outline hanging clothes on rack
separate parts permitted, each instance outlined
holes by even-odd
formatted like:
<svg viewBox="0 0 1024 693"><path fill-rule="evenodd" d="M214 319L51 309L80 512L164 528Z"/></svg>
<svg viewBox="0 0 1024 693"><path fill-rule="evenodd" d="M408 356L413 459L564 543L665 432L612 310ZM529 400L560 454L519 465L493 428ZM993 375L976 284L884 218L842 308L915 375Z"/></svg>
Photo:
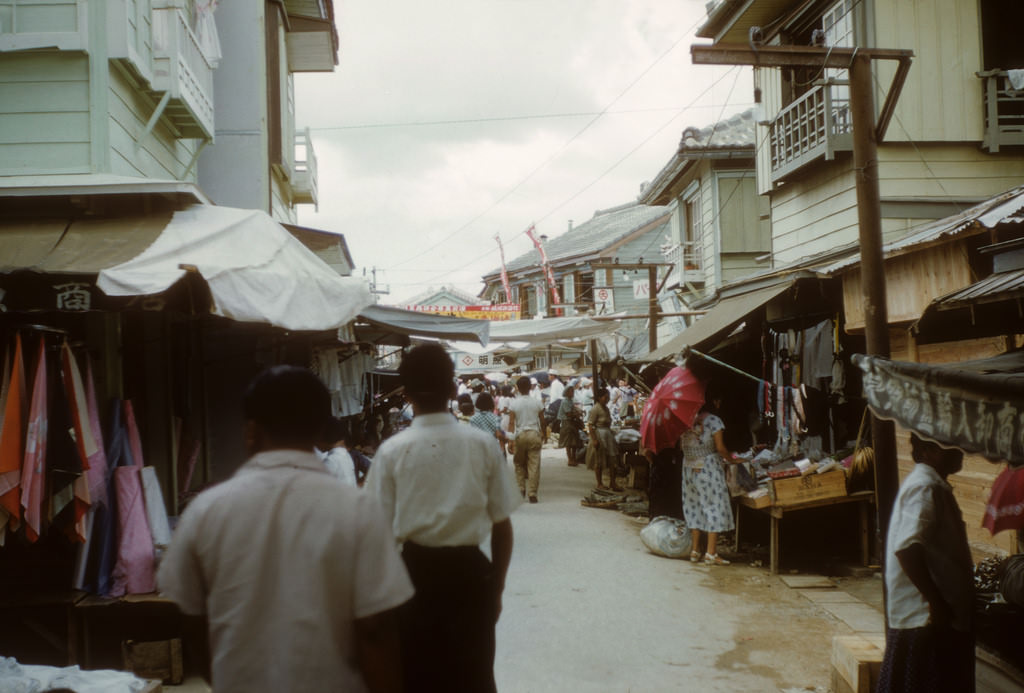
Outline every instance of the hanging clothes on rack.
<svg viewBox="0 0 1024 693"><path fill-rule="evenodd" d="M24 438L29 405L21 337L17 332L14 338L14 350L6 370L3 405L3 420L0 424L0 545L2 545L8 529L17 530L20 524L20 489L21 471L24 460Z"/></svg>
<svg viewBox="0 0 1024 693"><path fill-rule="evenodd" d="M73 483L74 507L73 529L75 538L84 543L87 538L87 528L86 515L91 504L90 484L87 473L91 466L90 459L96 457L97 445L92 432L88 402L85 389L77 362L69 346L65 341L61 351L61 364L62 376L69 404L75 443L83 472L76 476Z"/></svg>
<svg viewBox="0 0 1024 693"><path fill-rule="evenodd" d="M47 371L45 353L45 338L41 337L35 366L29 415L25 440L25 453L21 476L21 507L25 525L26 536L29 542L37 541L42 531L42 516L43 488L45 481L45 473L48 419L47 414Z"/></svg>
<svg viewBox="0 0 1024 693"><path fill-rule="evenodd" d="M122 459L126 463L113 469L117 501L118 548L111 589L112 596L151 592L156 590L154 544L146 515L141 477L143 462L141 444L131 402L127 400L123 402L126 445Z"/></svg>
<svg viewBox="0 0 1024 693"><path fill-rule="evenodd" d="M60 355L49 348L47 356L47 382L48 414L46 472L48 509L47 518L49 523L67 531L70 535L74 536L74 526L87 509L87 503L79 512L75 500L75 482L83 474L83 462L74 433L71 407L67 392Z"/></svg>

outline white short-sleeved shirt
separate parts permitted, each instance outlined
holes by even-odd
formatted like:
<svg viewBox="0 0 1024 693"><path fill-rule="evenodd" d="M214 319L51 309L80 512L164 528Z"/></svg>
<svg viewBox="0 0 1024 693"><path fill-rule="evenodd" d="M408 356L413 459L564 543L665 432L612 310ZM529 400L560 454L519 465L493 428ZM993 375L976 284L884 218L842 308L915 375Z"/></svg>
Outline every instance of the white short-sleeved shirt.
<svg viewBox="0 0 1024 693"><path fill-rule="evenodd" d="M393 533L399 542L411 541L427 547L481 545L490 535L493 524L507 519L521 502L517 486L493 437L474 427L460 425L456 419L447 413L416 415L410 428L384 441L378 449L368 476L367 487L380 502L386 516L392 518Z"/></svg>
<svg viewBox="0 0 1024 693"><path fill-rule="evenodd" d="M213 689L220 693L263 691L307 693L367 690L356 665L353 620L368 617L401 605L414 593L381 508L373 498L331 478L316 455L295 450L276 450L255 455L229 480L199 495L186 509L159 568L159 589L187 614L205 614L209 621Z"/></svg>
<svg viewBox="0 0 1024 693"><path fill-rule="evenodd" d="M335 478L347 485L353 486L357 486L357 482L353 460L346 448L336 447L325 453L320 451L319 455L327 471Z"/></svg>
<svg viewBox="0 0 1024 693"><path fill-rule="evenodd" d="M515 415L515 434L527 430L541 431L540 418L544 408L542 402L530 396L525 396L521 395L514 398L509 405L509 411Z"/></svg>
<svg viewBox="0 0 1024 693"><path fill-rule="evenodd" d="M924 547L930 575L953 611L953 627L962 631L970 630L973 606L973 566L962 516L949 484L929 464L917 463L904 481L893 506L886 544L886 584L888 592L887 610L890 627L898 630L925 627L929 618L929 605L901 568L896 553L917 543Z"/></svg>

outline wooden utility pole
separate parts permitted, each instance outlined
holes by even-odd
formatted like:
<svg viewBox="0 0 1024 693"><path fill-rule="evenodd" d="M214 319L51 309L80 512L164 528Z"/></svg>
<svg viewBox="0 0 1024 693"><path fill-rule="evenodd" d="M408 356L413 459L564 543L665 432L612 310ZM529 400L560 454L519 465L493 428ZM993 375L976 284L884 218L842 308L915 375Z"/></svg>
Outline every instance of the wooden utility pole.
<svg viewBox="0 0 1024 693"><path fill-rule="evenodd" d="M600 269L610 270L639 271L647 270L648 276L649 295L648 302L648 311L649 327L648 331L649 351L657 349L657 324L659 317L660 307L658 303L657 296L661 288L657 281L657 271L659 267L673 267L672 263L641 263L595 263L591 265L595 272Z"/></svg>
<svg viewBox="0 0 1024 693"><path fill-rule="evenodd" d="M861 257L860 268L864 301L866 345L868 354L889 357L890 353L882 243L880 194L878 176L877 143L883 139L914 54L909 50L891 49L793 46L755 46L718 44L691 46L691 53L694 64L742 65L785 68L848 69L850 77L850 106L852 113L853 141ZM897 468L894 424L874 418L872 427L876 469L876 496L879 539L885 538L892 507L899 485ZM898 63L892 83L876 121L871 66L872 60L892 60Z"/></svg>

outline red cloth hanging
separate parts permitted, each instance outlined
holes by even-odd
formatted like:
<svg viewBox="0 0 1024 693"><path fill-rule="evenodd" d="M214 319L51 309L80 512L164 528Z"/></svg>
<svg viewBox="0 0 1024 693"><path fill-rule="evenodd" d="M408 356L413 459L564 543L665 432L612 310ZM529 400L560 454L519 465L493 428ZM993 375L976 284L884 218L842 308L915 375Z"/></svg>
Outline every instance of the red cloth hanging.
<svg viewBox="0 0 1024 693"><path fill-rule="evenodd" d="M93 503L107 502L107 489L106 482L108 463L103 440L91 363L87 358L86 363L85 386L85 393L88 411L89 427L95 446L95 450L88 458L88 467L86 474L88 481L90 497Z"/></svg>
<svg viewBox="0 0 1024 693"><path fill-rule="evenodd" d="M146 515L141 478L143 463L140 439L131 403L125 400L124 411L132 464L114 469L117 499L119 534L118 554L113 573L112 596L156 591L155 554L152 535Z"/></svg>
<svg viewBox="0 0 1024 693"><path fill-rule="evenodd" d="M41 515L47 444L47 385L45 351L45 340L40 338L25 442L25 452L21 475L21 506L26 529L26 536L30 542L36 542L42 529Z"/></svg>
<svg viewBox="0 0 1024 693"><path fill-rule="evenodd" d="M15 531L20 524L20 489L21 471L24 460L25 431L28 402L26 379L20 334L16 334L14 354L10 363L10 374L5 394L3 423L0 429L0 506L8 516L0 524L0 536L6 525Z"/></svg>

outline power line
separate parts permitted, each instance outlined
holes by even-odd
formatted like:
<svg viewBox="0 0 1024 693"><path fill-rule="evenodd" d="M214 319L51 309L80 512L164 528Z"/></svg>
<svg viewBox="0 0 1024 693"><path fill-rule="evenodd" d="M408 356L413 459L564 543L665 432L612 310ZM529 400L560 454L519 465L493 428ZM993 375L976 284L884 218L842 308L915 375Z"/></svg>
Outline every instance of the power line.
<svg viewBox="0 0 1024 693"><path fill-rule="evenodd" d="M374 129L471 124L516 121L575 118L592 116L651 113L681 110L677 105L670 107L656 107L640 109L633 109L555 113L549 114L530 114L488 117L421 121L411 121L384 123L367 123L348 125L309 127L310 131L336 131L366 129ZM692 106L688 108L713 108L717 106Z"/></svg>

